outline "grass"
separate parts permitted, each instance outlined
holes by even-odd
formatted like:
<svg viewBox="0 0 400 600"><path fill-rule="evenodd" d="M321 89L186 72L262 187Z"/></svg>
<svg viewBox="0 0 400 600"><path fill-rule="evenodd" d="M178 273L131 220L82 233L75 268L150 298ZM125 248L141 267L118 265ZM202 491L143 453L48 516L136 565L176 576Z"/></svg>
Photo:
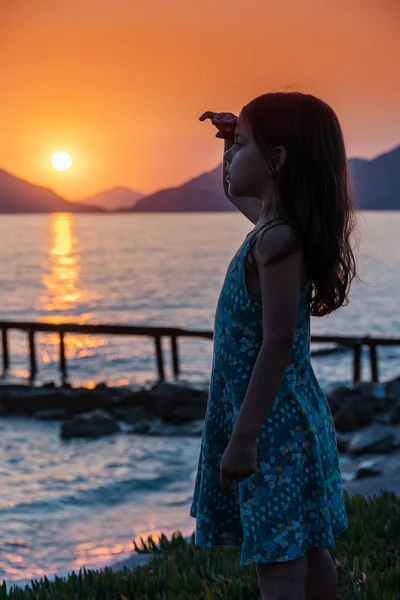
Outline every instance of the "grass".
<svg viewBox="0 0 400 600"><path fill-rule="evenodd" d="M135 544L135 551L152 555L149 563L132 571L127 569L119 573L114 573L109 569L98 571L81 570L78 574L74 573L67 578L57 578L50 583L46 578L33 582L23 590L14 586L9 591L5 583L0 587L0 600L195 600L254 600L259 598L255 567L241 567L239 561L239 549L221 547L210 549L200 548L188 543L178 531L169 541L164 535L157 544L150 538L139 547ZM379 496L368 500L361 496L345 497L350 529L337 538L337 543L332 552L337 568L341 600L400 600L400 499L394 493L382 492Z"/></svg>

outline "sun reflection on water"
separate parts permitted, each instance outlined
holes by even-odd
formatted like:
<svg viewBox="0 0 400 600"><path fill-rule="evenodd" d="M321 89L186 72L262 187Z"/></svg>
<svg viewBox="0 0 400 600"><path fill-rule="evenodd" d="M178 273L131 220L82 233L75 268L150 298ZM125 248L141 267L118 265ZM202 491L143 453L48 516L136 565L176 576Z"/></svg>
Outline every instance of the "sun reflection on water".
<svg viewBox="0 0 400 600"><path fill-rule="evenodd" d="M49 250L49 256L51 265L51 269L50 273L44 273L43 278L47 294L41 298L45 309L49 311L55 310L60 311L67 310L74 306L78 305L83 298L84 293L81 287L80 276L81 267L80 263L79 244L76 236L74 233L74 215L68 214L54 214L51 223L51 246Z"/></svg>
<svg viewBox="0 0 400 600"><path fill-rule="evenodd" d="M85 289L81 277L81 268L82 258L80 250L80 241L75 233L75 215L67 213L58 213L51 216L51 242L48 253L49 267L44 269L43 276L43 282L45 290L41 298L42 305L47 314L45 318L46 322L55 324L72 322L82 324L91 321L91 314L85 312L85 305L96 296ZM65 338L66 357L76 359L94 355L98 348L107 344L106 339L98 336L67 334ZM47 364L58 360L59 336L55 334L48 334L46 338L46 343L41 349L41 360ZM82 311L78 311L81 306Z"/></svg>

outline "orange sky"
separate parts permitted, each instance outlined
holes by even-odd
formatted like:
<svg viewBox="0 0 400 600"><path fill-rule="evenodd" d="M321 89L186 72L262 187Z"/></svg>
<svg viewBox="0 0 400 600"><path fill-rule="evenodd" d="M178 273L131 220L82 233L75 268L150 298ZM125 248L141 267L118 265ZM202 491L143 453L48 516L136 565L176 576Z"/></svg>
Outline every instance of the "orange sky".
<svg viewBox="0 0 400 600"><path fill-rule="evenodd" d="M177 184L219 164L223 143L213 138L211 124L197 121L204 109L239 111L242 105L260 93L272 90L297 89L315 94L332 104L342 122L349 156L371 157L400 144L400 34L400 0L213 0L43 0L0 0L0 71L2 90L0 97L0 167L38 184L49 186L68 199L77 199L115 185L125 185L146 193ZM50 158L57 149L71 153L75 164L68 172L58 173L50 166Z"/></svg>

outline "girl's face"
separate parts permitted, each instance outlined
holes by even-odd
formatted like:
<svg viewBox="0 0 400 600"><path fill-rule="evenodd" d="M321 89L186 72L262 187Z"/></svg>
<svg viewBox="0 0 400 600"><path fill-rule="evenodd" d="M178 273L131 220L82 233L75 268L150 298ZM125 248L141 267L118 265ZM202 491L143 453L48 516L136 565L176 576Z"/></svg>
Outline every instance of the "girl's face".
<svg viewBox="0 0 400 600"><path fill-rule="evenodd" d="M253 136L251 126L249 122L241 113L238 118L235 130L235 144L224 154L224 158L227 163L226 169L229 176L229 193L234 197L255 197L261 200L267 196L273 182L268 165L266 160L260 151Z"/></svg>

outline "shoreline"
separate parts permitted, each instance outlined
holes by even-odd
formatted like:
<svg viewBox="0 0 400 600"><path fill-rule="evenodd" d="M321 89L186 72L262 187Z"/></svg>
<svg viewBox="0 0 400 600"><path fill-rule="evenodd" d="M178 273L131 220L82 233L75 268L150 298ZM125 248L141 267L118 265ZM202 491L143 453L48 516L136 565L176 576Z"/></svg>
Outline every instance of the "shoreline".
<svg viewBox="0 0 400 600"><path fill-rule="evenodd" d="M368 477L364 479L357 479L349 481L343 481L343 489L347 491L351 497L359 494L365 497L378 496L382 490L387 491L391 491L400 497L400 448L391 454L386 456L382 462L382 472L378 475ZM93 571L101 571L105 569L109 569L114 573L122 571L126 568L133 571L139 567L146 566L154 554L140 554L134 551L126 557L111 563L88 568ZM25 582L8 582L6 586L10 589L15 587L24 590L26 585L30 586L30 580ZM46 578L50 581L54 581L56 577L66 578L73 572L66 570ZM373 461L377 458L375 454L362 457L368 461ZM182 537L189 543L191 542L192 535ZM349 465L352 469L356 465ZM194 524L193 532L196 529ZM80 570L75 570L76 574ZM168 539L172 538L171 534ZM87 568L83 566L80 568Z"/></svg>

